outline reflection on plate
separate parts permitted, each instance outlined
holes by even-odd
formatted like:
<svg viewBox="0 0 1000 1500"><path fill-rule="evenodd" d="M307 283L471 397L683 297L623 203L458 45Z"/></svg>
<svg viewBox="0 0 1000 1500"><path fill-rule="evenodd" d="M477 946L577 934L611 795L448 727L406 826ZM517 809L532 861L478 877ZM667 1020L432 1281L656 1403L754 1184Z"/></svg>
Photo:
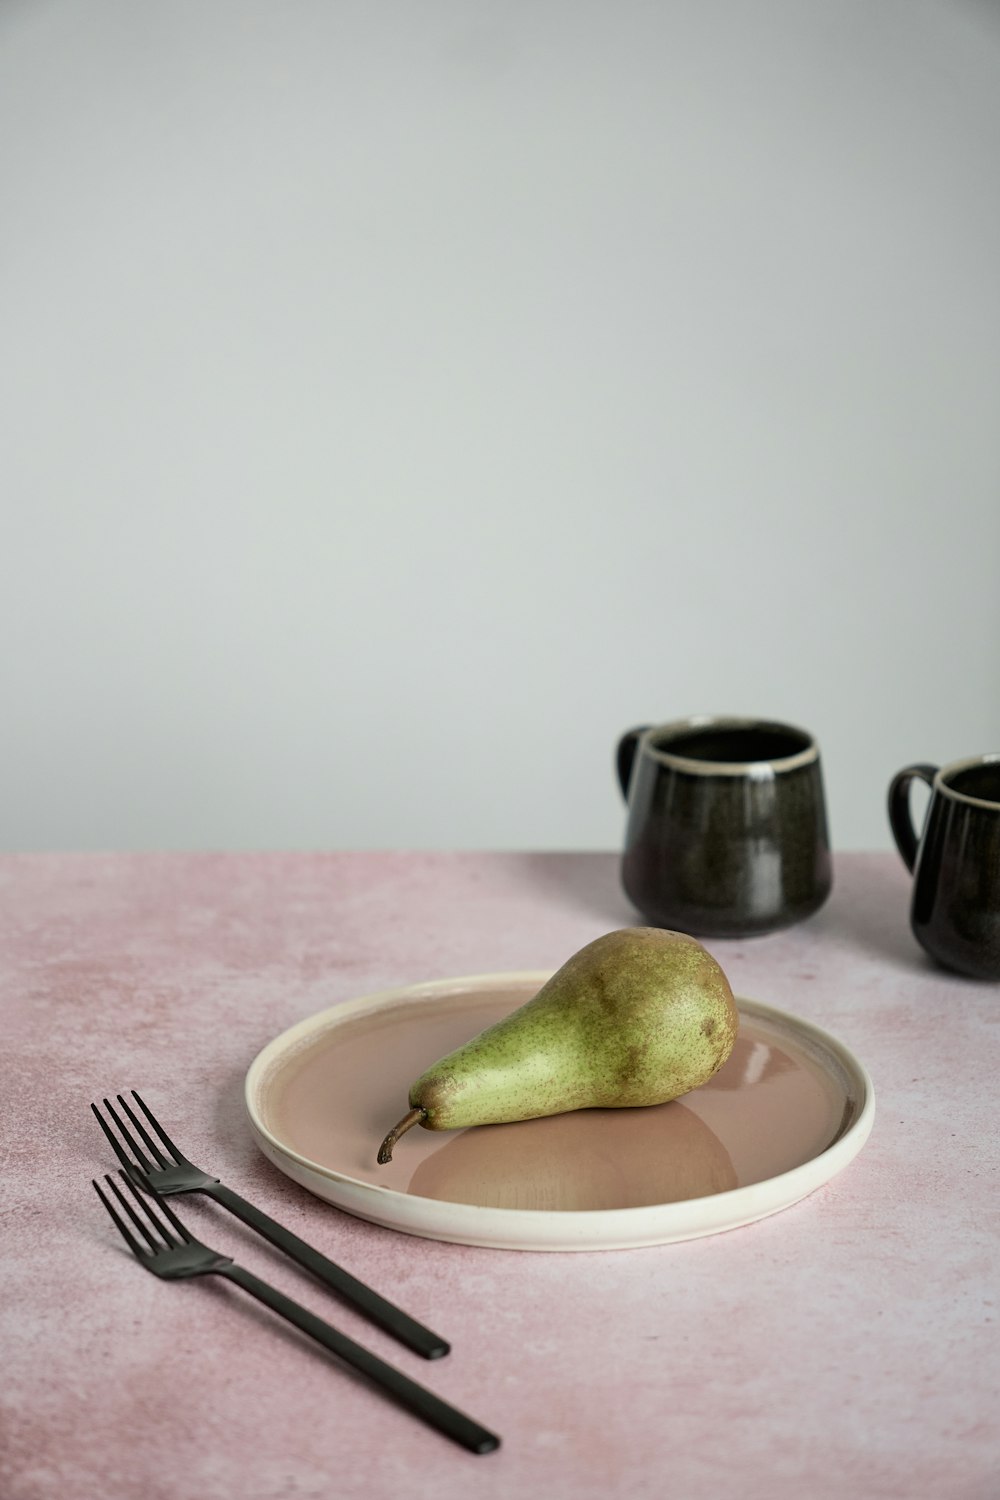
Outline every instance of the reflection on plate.
<svg viewBox="0 0 1000 1500"><path fill-rule="evenodd" d="M246 1103L255 1138L273 1164L316 1195L365 1219L412 1234L476 1245L539 1250L606 1249L671 1242L737 1227L794 1204L838 1173L860 1151L871 1129L875 1107L871 1082L861 1064L833 1037L799 1018L753 1001L739 998L740 1036L731 1058L707 1085L669 1104L640 1109L586 1110L544 1119L451 1132L412 1131L400 1141L391 1164L379 1168L374 1157L385 1131L402 1114L410 1084L426 1067L531 997L550 975L517 973L448 980L387 991L332 1008L289 1029L261 1051L246 1076Z"/></svg>

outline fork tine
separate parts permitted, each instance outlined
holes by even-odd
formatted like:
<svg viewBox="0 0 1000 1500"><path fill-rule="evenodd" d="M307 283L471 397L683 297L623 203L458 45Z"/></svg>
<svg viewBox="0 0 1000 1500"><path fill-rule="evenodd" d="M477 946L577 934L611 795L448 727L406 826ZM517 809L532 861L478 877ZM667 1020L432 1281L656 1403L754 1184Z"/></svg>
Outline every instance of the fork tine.
<svg viewBox="0 0 1000 1500"><path fill-rule="evenodd" d="M146 1241L153 1254L159 1253L164 1247L154 1236L147 1222L137 1214L131 1203L122 1193L116 1182L109 1174L105 1174L105 1180L125 1212L129 1217L136 1228ZM131 1188L131 1181L124 1172L119 1174ZM133 1192L138 1199L138 1195L133 1188Z"/></svg>
<svg viewBox="0 0 1000 1500"><path fill-rule="evenodd" d="M136 1240L109 1200L102 1191L100 1186L96 1180L92 1178L92 1185L112 1220L135 1256L141 1259L147 1254Z"/></svg>
<svg viewBox="0 0 1000 1500"><path fill-rule="evenodd" d="M92 1102L90 1106L95 1117L122 1166L127 1170L134 1170L134 1165L127 1156L118 1140L107 1124L96 1105Z"/></svg>
<svg viewBox="0 0 1000 1500"><path fill-rule="evenodd" d="M169 1163L156 1143L145 1128L123 1096L120 1094L116 1096L119 1103L128 1116L132 1123L141 1135L143 1140L156 1159L159 1168L167 1167Z"/></svg>
<svg viewBox="0 0 1000 1500"><path fill-rule="evenodd" d="M105 1096L103 1103L106 1111L110 1115L122 1137L127 1142L142 1170L147 1173L155 1168L145 1155L127 1127L122 1120L109 1100ZM125 1162L124 1166L129 1167L133 1164Z"/></svg>
<svg viewBox="0 0 1000 1500"><path fill-rule="evenodd" d="M141 1204L165 1240L172 1245L171 1237L162 1220L158 1220L150 1205L150 1198L155 1203L161 1214L165 1215L186 1245L196 1245L196 1240L187 1231L170 1206L148 1182L145 1186L145 1198L139 1194L129 1175L121 1173L133 1198Z"/></svg>
<svg viewBox="0 0 1000 1500"><path fill-rule="evenodd" d="M170 1222L176 1231L186 1243L194 1243L193 1238L165 1199L158 1194L152 1187L147 1185L147 1191ZM143 1205L150 1211L148 1201ZM131 1180L129 1185L133 1187Z"/></svg>
<svg viewBox="0 0 1000 1500"><path fill-rule="evenodd" d="M162 1218L158 1218L150 1198L163 1209L163 1200L150 1190L150 1196L144 1198L126 1171L117 1174L123 1181L136 1203L141 1203L142 1209L150 1220L151 1225L162 1237L168 1250L177 1250L177 1243ZM128 1209L134 1220L139 1223L138 1216L130 1209L126 1199L118 1193L124 1208ZM152 1243L157 1250L162 1250L163 1246ZM184 1235L184 1239L190 1239L190 1235ZM170 1216L175 1219L175 1214Z"/></svg>
<svg viewBox="0 0 1000 1500"><path fill-rule="evenodd" d="M185 1159L173 1142L165 1130L154 1116L136 1090L131 1090L132 1096L138 1104L149 1123L156 1132L163 1143L172 1154L177 1163L183 1163Z"/></svg>

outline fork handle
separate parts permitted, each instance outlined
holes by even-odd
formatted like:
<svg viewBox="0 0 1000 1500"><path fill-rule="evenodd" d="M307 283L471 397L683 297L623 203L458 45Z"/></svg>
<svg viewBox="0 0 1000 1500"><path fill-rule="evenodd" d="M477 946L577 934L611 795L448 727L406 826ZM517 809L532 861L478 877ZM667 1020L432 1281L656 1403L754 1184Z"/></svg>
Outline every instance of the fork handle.
<svg viewBox="0 0 1000 1500"><path fill-rule="evenodd" d="M429 1360L448 1354L450 1346L445 1340L376 1292L222 1183L214 1183L205 1189L206 1193L298 1263L305 1267L373 1322L412 1350Z"/></svg>
<svg viewBox="0 0 1000 1500"><path fill-rule="evenodd" d="M481 1425L399 1371L242 1267L232 1265L221 1269L218 1273L239 1286L322 1345L344 1362L363 1374L434 1428L472 1452L482 1455L499 1447L499 1439Z"/></svg>

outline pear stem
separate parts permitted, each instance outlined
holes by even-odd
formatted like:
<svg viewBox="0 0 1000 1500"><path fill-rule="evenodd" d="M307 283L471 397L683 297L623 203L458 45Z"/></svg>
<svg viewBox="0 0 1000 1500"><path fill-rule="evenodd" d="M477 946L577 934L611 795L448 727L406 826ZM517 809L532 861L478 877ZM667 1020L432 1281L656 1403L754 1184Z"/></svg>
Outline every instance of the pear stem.
<svg viewBox="0 0 1000 1500"><path fill-rule="evenodd" d="M377 1157L378 1163L384 1165L391 1161L393 1148L401 1136L426 1117L426 1111L421 1108L413 1108L406 1115L387 1135L380 1146Z"/></svg>

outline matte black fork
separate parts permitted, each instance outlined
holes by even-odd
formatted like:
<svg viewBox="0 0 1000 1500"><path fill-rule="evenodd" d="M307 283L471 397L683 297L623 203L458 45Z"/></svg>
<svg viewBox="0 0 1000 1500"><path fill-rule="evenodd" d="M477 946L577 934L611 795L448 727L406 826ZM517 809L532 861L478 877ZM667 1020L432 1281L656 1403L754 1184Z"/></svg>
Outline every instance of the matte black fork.
<svg viewBox="0 0 1000 1500"><path fill-rule="evenodd" d="M104 1181L117 1203L117 1208L95 1179L91 1180L99 1198L135 1257L148 1271L164 1280L185 1280L204 1275L218 1275L236 1284L369 1379L428 1424L472 1452L483 1455L499 1447L499 1439L481 1425L405 1375L239 1265L193 1238L166 1202L148 1188L149 1198L143 1199L124 1170L119 1175L131 1193L134 1203L122 1192L114 1178L106 1174Z"/></svg>
<svg viewBox="0 0 1000 1500"><path fill-rule="evenodd" d="M145 1120L145 1124L121 1094L116 1096L120 1108L132 1126L131 1130L107 1098L102 1103L122 1140L117 1137L95 1104L90 1106L130 1183L163 1197L195 1191L209 1196L314 1275L365 1316L409 1348L428 1359L438 1358L450 1352L447 1342L236 1193L183 1156L135 1090L130 1091ZM131 1160L121 1141L132 1154Z"/></svg>

